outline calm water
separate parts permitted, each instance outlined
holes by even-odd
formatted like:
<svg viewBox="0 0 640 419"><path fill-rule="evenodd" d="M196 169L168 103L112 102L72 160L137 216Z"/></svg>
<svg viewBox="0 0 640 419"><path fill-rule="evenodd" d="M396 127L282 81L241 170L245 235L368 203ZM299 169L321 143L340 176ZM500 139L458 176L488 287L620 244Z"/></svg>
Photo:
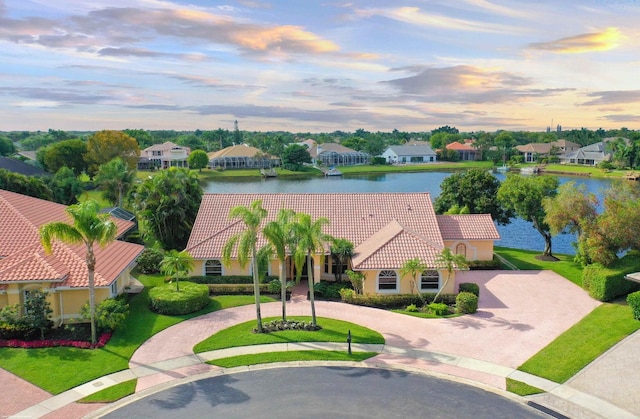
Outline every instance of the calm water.
<svg viewBox="0 0 640 419"><path fill-rule="evenodd" d="M434 200L440 193L440 184L452 172L422 172L418 173L397 173L377 175L353 175L340 177L292 179L278 178L256 180L236 179L228 179L220 181L212 181L205 185L205 192L218 193L362 193L385 192L429 192ZM521 219L516 219L506 226L497 226L502 238L495 245L517 248L542 251L544 247L544 240L531 224ZM610 180L577 177L557 176L561 184L572 180L579 184L585 184L588 190L601 198L603 189L610 187ZM574 235L561 234L552 239L553 252L557 253L574 254L575 250L571 244L575 239ZM496 174L499 180L504 180L504 174Z"/></svg>

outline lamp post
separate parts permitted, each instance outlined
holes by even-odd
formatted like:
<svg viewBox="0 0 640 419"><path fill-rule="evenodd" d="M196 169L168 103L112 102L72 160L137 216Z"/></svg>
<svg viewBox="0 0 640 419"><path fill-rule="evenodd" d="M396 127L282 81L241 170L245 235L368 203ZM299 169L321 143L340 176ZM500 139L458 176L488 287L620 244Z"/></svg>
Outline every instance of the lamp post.
<svg viewBox="0 0 640 419"><path fill-rule="evenodd" d="M347 337L348 349L348 354L351 355L352 353L351 347L351 343L352 339L350 330L349 329Z"/></svg>

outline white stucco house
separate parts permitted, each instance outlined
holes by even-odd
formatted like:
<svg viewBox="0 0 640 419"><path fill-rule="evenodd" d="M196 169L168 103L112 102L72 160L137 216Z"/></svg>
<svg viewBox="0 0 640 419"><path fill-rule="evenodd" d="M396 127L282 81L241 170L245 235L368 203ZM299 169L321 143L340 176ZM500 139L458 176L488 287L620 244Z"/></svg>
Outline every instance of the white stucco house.
<svg viewBox="0 0 640 419"><path fill-rule="evenodd" d="M389 164L402 163L427 163L436 162L436 152L428 145L392 145L385 150L382 155Z"/></svg>

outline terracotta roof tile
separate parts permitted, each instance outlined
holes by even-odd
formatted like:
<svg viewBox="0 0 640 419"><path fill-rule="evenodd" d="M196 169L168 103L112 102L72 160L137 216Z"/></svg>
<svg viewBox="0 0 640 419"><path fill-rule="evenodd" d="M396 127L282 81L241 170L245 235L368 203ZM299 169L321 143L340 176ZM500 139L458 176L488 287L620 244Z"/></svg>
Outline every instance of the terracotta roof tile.
<svg viewBox="0 0 640 419"><path fill-rule="evenodd" d="M489 214L464 214L462 215L438 215L437 219L442 235L445 240L461 239L465 240L482 239L486 239L499 240L500 236L492 219Z"/></svg>
<svg viewBox="0 0 640 419"><path fill-rule="evenodd" d="M209 159L212 159L226 157L254 157L258 154L261 153L266 156L268 156L260 150L254 147L244 144L238 145L230 146L218 151L208 153Z"/></svg>

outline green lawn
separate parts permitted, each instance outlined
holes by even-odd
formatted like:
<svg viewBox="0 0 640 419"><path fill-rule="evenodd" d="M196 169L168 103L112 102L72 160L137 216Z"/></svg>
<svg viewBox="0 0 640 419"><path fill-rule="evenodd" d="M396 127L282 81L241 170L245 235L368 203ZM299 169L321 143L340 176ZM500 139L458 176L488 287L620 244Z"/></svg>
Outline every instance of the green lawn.
<svg viewBox="0 0 640 419"><path fill-rule="evenodd" d="M98 202L101 208L109 207L113 206L102 197L102 192L97 189L93 189L93 190L81 192L83 193L78 196L78 202L84 202L90 199L92 199Z"/></svg>
<svg viewBox="0 0 640 419"><path fill-rule="evenodd" d="M605 303L595 309L579 322L548 345L517 369L560 383L564 382L573 376L588 364L625 337L640 329L640 321L634 320L630 307L622 303Z"/></svg>
<svg viewBox="0 0 640 419"><path fill-rule="evenodd" d="M92 350L62 347L34 349L0 348L0 367L1 367L53 394L58 394L71 388L107 374L127 369L129 360L136 349L150 337L164 329L187 319L218 310L242 305L253 304L254 300L253 296L220 296L213 298L211 304L199 312L180 316L167 316L155 314L148 309L147 303L148 288L130 300L130 313L123 326L119 328L105 347ZM147 286L154 286L163 282L163 277L158 275L154 276L140 275L136 277ZM262 300L266 302L275 300L267 297Z"/></svg>
<svg viewBox="0 0 640 419"><path fill-rule="evenodd" d="M517 394L521 396L527 396L535 394L539 394L544 392L544 390L538 388L519 381L508 378L506 380L506 390L513 393Z"/></svg>
<svg viewBox="0 0 640 419"><path fill-rule="evenodd" d="M553 271L569 280L577 285L582 286L582 267L573 261L574 255L553 254L560 261L543 261L536 259L536 256L542 255L540 251L532 251L499 247L495 247L494 251L522 270L539 270L541 269Z"/></svg>
<svg viewBox="0 0 640 419"><path fill-rule="evenodd" d="M134 393L138 379L133 379L101 390L78 401L80 403L110 403Z"/></svg>
<svg viewBox="0 0 640 419"><path fill-rule="evenodd" d="M338 169L344 174L365 174L386 173L409 172L459 170L463 170L473 168L485 168L489 169L493 167L493 163L488 161L472 161L468 162L441 162L425 164L407 165L366 165L344 166L339 166Z"/></svg>
<svg viewBox="0 0 640 419"><path fill-rule="evenodd" d="M251 332L255 325L255 321L245 322L220 331L194 346L194 352L197 353L233 347L264 344L298 342L346 342L347 334L350 329L353 343L384 344L384 338L378 333L370 329L352 323L320 317L316 319L322 329L318 331L301 331L297 330L258 334ZM301 317L291 316L287 319L310 321L310 317ZM269 318L262 321L276 320L279 318Z"/></svg>
<svg viewBox="0 0 640 419"><path fill-rule="evenodd" d="M458 313L448 314L443 316L439 316L435 314L426 312L417 312L409 311L401 309L394 309L390 311L397 313L416 317L430 319L445 318L449 318L458 317L463 315L462 313Z"/></svg>
<svg viewBox="0 0 640 419"><path fill-rule="evenodd" d="M590 166L574 165L552 164L547 164L544 169L547 172L565 173L569 174L586 175L593 177L622 177L630 170L606 170L596 167Z"/></svg>
<svg viewBox="0 0 640 419"><path fill-rule="evenodd" d="M230 368L240 366L253 365L280 362L305 361L348 361L359 362L377 355L377 352L354 352L350 355L346 352L314 350L308 351L293 351L252 354L242 355L226 358L209 361L206 363L226 368Z"/></svg>

